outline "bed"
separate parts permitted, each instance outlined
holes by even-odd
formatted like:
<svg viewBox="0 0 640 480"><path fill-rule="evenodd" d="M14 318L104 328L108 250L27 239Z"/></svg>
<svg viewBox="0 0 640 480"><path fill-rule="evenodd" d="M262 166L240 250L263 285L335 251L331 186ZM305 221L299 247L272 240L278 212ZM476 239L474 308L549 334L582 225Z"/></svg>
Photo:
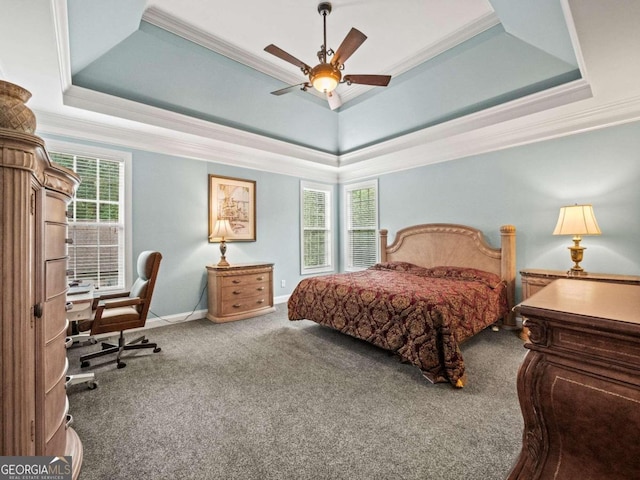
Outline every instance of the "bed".
<svg viewBox="0 0 640 480"><path fill-rule="evenodd" d="M387 243L388 230L380 230L380 263L363 271L317 276L304 279L296 286L288 301L288 318L293 321L307 319L368 342L397 354L401 360L417 366L425 378L434 383L448 382L460 389L466 382L465 365L460 349L461 343L489 326L496 327L501 322L505 325L514 325L513 313L515 282L515 226L509 225L501 226L501 248L491 248L482 232L472 227L453 224L422 224L399 230L392 245Z"/></svg>

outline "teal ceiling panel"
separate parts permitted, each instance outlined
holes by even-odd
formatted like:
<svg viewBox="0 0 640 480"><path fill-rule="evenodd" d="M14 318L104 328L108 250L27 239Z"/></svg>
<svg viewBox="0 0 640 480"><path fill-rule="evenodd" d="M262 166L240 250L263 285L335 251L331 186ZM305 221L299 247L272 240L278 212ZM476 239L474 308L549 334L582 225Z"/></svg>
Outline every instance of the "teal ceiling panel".
<svg viewBox="0 0 640 480"><path fill-rule="evenodd" d="M88 19L103 12L93 0L81 9L77 0L70 0L71 55L78 58L71 63L77 66L92 58L92 62L73 74L72 80L75 85L211 122L337 155L346 153L475 112L580 78L580 74L574 63L565 61L505 31L502 25L495 26L394 78L388 88L375 88L349 101L336 111L330 111L324 99L299 91L276 97L269 93L286 86L280 81L193 42L143 21L133 33L119 39L125 32L108 35L100 29L95 31L95 46L83 48L78 44L92 39L78 24L92 24ZM140 16L138 0L133 0L127 16ZM123 15L127 10L120 0L116 4ZM94 58L107 44L112 46ZM104 14L111 24L116 19ZM102 34L109 39L98 39Z"/></svg>
<svg viewBox="0 0 640 480"><path fill-rule="evenodd" d="M340 152L345 153L392 138L456 118L570 81L580 78L579 71L573 66L550 55L506 33L501 27L497 26L450 50L392 80L393 88L378 92L370 98L346 107L340 113L339 138Z"/></svg>
<svg viewBox="0 0 640 480"><path fill-rule="evenodd" d="M74 76L73 83L79 86L235 128L327 152L337 152L337 131L338 117L326 107L323 100L301 92L279 97L271 95L271 91L282 88L282 82L143 21L141 28Z"/></svg>
<svg viewBox="0 0 640 480"><path fill-rule="evenodd" d="M69 36L71 55L71 71L72 75L80 71L137 30L146 5L146 0L67 0L67 7L69 22Z"/></svg>

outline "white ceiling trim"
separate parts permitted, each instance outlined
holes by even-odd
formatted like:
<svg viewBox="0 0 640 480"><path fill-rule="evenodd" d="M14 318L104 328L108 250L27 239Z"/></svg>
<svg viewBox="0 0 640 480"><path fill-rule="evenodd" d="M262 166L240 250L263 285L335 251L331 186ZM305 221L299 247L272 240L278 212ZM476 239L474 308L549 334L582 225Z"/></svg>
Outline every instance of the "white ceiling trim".
<svg viewBox="0 0 640 480"><path fill-rule="evenodd" d="M211 34L186 23L172 16L155 6L151 6L143 13L142 20L147 22L215 52L279 80L290 85L299 84L303 79L300 73L295 74L289 69L278 67L272 63L237 47ZM394 64L389 70L384 72L395 77L463 42L494 26L499 25L500 21L495 12L491 12L459 29L435 44L424 49L417 54L403 59ZM347 89L340 91L340 97L344 103L374 88L370 86L360 85L352 85ZM317 93L318 97L325 98L321 93ZM309 93L315 93L311 88Z"/></svg>
<svg viewBox="0 0 640 480"><path fill-rule="evenodd" d="M265 151L261 149L183 133L174 130L154 129L149 132L149 127L121 126L110 125L96 121L89 121L68 116L35 110L38 125L36 134L41 135L58 135L84 141L90 141L128 148L144 150L179 157L193 158L201 160L303 178L310 178L337 183L337 166L324 165L290 156Z"/></svg>
<svg viewBox="0 0 640 480"><path fill-rule="evenodd" d="M54 26L58 58L59 70L61 85L61 89L63 93L72 85L70 49L68 21L67 0L53 0L51 4L52 17L54 22Z"/></svg>
<svg viewBox="0 0 640 480"><path fill-rule="evenodd" d="M225 127L227 134L217 138L220 126L182 116L179 129L175 124L165 126L167 130L146 125L116 126L37 111L38 131L47 134L67 136L114 145L215 162L276 173L331 182L349 182L470 156L640 120L640 95L578 110L567 104L569 110L559 115L552 110L542 110L545 102L552 102L555 96L581 98L590 93L589 85L583 80L578 81L539 94L537 115L529 116L520 111L522 116L514 119L510 108L517 110L519 100L401 137L340 157L340 165L319 164L317 160L300 158L293 150L320 155L315 151L275 141L280 151L269 151L256 144L245 145L256 139L268 142L264 138ZM148 116L164 115L168 118L178 114L148 107ZM228 135L244 137L241 145L233 142ZM123 101L101 93L107 101ZM133 109L138 109L140 105L128 101ZM326 154L324 161L338 157ZM83 90L74 86L70 91Z"/></svg>
<svg viewBox="0 0 640 480"><path fill-rule="evenodd" d="M64 94L64 101L66 105L155 126L202 137L207 139L246 147L286 157L290 157L335 167L338 165L338 157L333 154L322 152L306 147L300 146L222 125L217 124L170 111L76 86L72 86Z"/></svg>
<svg viewBox="0 0 640 480"><path fill-rule="evenodd" d="M527 117L465 132L459 135L438 135L436 126L432 132L433 138L429 141L407 143L407 147L402 151L389 151L369 160L341 166L339 170L339 179L341 183L361 180L381 175L481 154L604 128L640 120L640 95L584 109L570 111L561 115L555 115L549 112L540 112L541 118Z"/></svg>
<svg viewBox="0 0 640 480"><path fill-rule="evenodd" d="M388 153L393 153L447 137L451 137L488 126L502 123L561 106L593 97L590 86L586 81L580 79L493 107L415 132L349 153L340 155L340 163L341 167L375 158Z"/></svg>

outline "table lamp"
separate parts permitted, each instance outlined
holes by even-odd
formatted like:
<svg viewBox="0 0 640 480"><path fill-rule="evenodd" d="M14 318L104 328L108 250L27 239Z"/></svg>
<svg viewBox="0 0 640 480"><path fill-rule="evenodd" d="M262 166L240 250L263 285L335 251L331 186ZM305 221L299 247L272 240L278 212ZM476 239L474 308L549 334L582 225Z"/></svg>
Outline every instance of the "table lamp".
<svg viewBox="0 0 640 480"><path fill-rule="evenodd" d="M600 235L601 232L595 218L592 205L588 204L580 205L576 204L574 205L561 207L556 227L553 232L553 235L573 235L573 239L574 245L569 248L572 260L575 264L567 273L574 275L586 275L584 269L579 265L583 258L583 251L586 249L580 245L581 235Z"/></svg>
<svg viewBox="0 0 640 480"><path fill-rule="evenodd" d="M220 246L221 258L217 265L218 266L230 266L225 257L226 249L226 243L225 238L233 237L234 232L228 219L217 219L213 229L213 231L209 238L213 242L219 238Z"/></svg>

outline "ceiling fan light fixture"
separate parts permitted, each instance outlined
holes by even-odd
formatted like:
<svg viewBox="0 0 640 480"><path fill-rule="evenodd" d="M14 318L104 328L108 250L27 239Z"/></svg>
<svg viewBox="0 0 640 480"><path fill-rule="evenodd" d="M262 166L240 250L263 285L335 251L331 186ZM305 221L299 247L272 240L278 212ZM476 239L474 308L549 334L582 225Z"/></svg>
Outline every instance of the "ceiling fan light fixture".
<svg viewBox="0 0 640 480"><path fill-rule="evenodd" d="M335 90L341 79L341 74L339 70L329 63L322 63L310 70L309 78L312 84L315 89L322 93L329 93Z"/></svg>

